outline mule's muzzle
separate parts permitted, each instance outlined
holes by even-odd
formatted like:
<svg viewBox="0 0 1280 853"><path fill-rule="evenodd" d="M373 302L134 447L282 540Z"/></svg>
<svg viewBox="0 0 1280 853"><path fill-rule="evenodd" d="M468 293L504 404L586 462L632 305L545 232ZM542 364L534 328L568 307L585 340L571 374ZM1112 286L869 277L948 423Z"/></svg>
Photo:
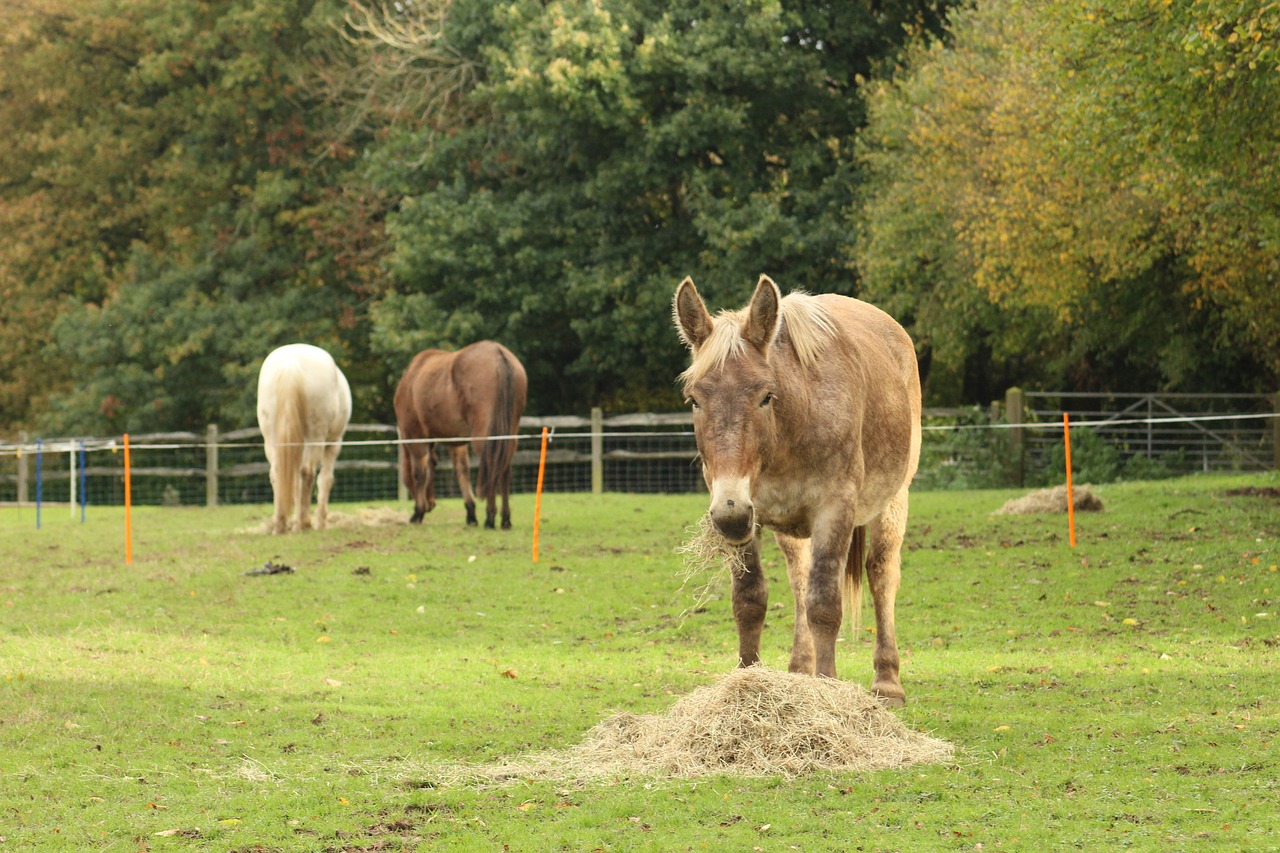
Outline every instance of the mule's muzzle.
<svg viewBox="0 0 1280 853"><path fill-rule="evenodd" d="M716 529L730 544L737 545L745 544L753 537L755 525L754 509L750 501L735 499L726 499L712 504L709 511L710 517Z"/></svg>

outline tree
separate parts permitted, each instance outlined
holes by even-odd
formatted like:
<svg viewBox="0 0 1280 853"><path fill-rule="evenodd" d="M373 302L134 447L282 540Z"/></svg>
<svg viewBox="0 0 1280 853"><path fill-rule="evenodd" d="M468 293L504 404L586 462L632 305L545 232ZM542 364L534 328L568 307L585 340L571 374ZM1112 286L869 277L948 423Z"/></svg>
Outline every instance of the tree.
<svg viewBox="0 0 1280 853"><path fill-rule="evenodd" d="M1271 342L1240 326L1239 305L1266 313L1275 310L1275 290L1243 283L1267 266L1258 253L1236 253L1240 285L1232 294L1212 286L1200 253L1232 242L1199 240L1206 232L1193 226L1232 193L1205 195L1189 191L1208 175L1222 173L1231 156L1186 155L1171 143L1181 117L1162 103L1168 70L1150 76L1149 69L1169 63L1167 43L1183 30L1147 3L1114 3L1151 17L1120 37L1104 27L1101 7L993 1L954 16L950 43L915 49L870 98L871 119L859 145L870 176L857 218L865 228L858 255L868 294L893 299L914 321L917 338L933 346L949 398L973 398L955 379L974 360L986 363L982 374L1096 389L1129 390L1139 383L1198 390L1268 387L1277 377ZM1158 190L1163 181L1178 174L1182 192ZM1182 212L1189 203L1199 212L1188 218Z"/></svg>
<svg viewBox="0 0 1280 853"><path fill-rule="evenodd" d="M387 392L384 378L368 371L365 305L379 285L380 199L342 185L354 162L352 148L320 144L333 114L302 85L324 46L335 40L334 7L326 3L253 0L130 2L107 0L59 5L32 8L5 47L17 66L5 79L15 144L1 159L3 214L18 238L0 249L0 270L24 312L5 316L25 332L8 340L16 359L0 404L0 422L29 422L51 431L196 428L213 419L239 426L253 421L252 390L257 364L276 345L302 339L325 346L346 363L362 409L378 408Z"/></svg>
<svg viewBox="0 0 1280 853"><path fill-rule="evenodd" d="M420 124L395 133L374 155L376 183L387 189L408 185L406 197L388 225L395 246L390 268L397 287L375 310L375 342L389 364L403 364L422 343L454 348L481 337L500 338L523 358L531 376L531 411L576 411L591 405L668 408L679 404L671 385L685 358L666 320L675 283L692 273L705 293L725 307L742 302L759 273L770 272L786 287L852 293L857 285L850 264L850 235L840 212L850 204L855 177L851 142L864 117L857 79L906 37L902 24L937 26L945 3L860 4L794 3L758 0L731 9L708 2L517 2L496 4L455 1L438 33L439 47L479 70L452 122Z"/></svg>

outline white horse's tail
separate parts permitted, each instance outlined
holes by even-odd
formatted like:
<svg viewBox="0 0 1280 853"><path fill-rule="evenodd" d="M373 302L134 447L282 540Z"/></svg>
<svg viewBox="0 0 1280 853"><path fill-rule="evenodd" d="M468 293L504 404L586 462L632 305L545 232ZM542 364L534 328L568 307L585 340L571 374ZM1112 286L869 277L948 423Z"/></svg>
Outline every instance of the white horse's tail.
<svg viewBox="0 0 1280 853"><path fill-rule="evenodd" d="M306 414L305 390L299 366L295 363L289 363L282 371L276 382L276 414L273 431L278 471L276 487L279 491L279 506L286 523L301 501L310 501L310 496L297 495L304 450L304 429Z"/></svg>

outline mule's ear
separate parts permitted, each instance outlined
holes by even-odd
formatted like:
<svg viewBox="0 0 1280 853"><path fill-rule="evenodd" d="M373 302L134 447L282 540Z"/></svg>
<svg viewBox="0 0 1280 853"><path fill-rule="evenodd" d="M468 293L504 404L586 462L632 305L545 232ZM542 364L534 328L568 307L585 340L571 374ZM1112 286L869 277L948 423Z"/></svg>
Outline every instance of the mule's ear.
<svg viewBox="0 0 1280 853"><path fill-rule="evenodd" d="M712 332L712 319L691 278L687 276L677 288L673 302L673 312L674 322L681 338L691 351L696 353Z"/></svg>
<svg viewBox="0 0 1280 853"><path fill-rule="evenodd" d="M765 352L779 331L781 320L781 312L780 303L782 298L778 286L766 275L761 275L749 306L748 315L742 331L744 338L761 352Z"/></svg>

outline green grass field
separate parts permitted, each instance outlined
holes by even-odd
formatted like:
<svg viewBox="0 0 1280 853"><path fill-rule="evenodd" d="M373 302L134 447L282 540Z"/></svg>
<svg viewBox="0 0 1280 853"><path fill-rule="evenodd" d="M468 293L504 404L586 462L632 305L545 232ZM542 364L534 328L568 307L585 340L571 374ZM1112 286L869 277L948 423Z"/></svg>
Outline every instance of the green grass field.
<svg viewBox="0 0 1280 853"><path fill-rule="evenodd" d="M514 532L464 529L460 501L444 501L422 526L355 524L300 536L270 537L257 532L270 508L134 509L134 565L124 566L123 510L90 507L85 525L48 506L39 531L32 508L0 510L0 850L367 851L398 850L837 850L1280 849L1280 615L1280 498L1229 490L1280 487L1272 474L1110 485L1098 489L1107 511L1078 516L1079 547L1069 548L1065 517L992 515L1014 492L914 493L898 618L908 725L956 744L958 761L864 775L826 774L796 778L634 778L613 784L536 781L497 787L441 787L431 769L440 764L481 764L574 745L597 723L614 712L663 713L678 697L732 669L737 645L726 596L682 620L695 591L680 588L678 545L705 506L703 496L545 495L540 563L530 561L532 496L517 496ZM770 541L771 611L764 649L767 666L786 668L792 603L780 559ZM870 685L870 639L865 630L840 650L840 677ZM292 574L245 575L269 561L291 565ZM362 506L336 507L350 521Z"/></svg>

